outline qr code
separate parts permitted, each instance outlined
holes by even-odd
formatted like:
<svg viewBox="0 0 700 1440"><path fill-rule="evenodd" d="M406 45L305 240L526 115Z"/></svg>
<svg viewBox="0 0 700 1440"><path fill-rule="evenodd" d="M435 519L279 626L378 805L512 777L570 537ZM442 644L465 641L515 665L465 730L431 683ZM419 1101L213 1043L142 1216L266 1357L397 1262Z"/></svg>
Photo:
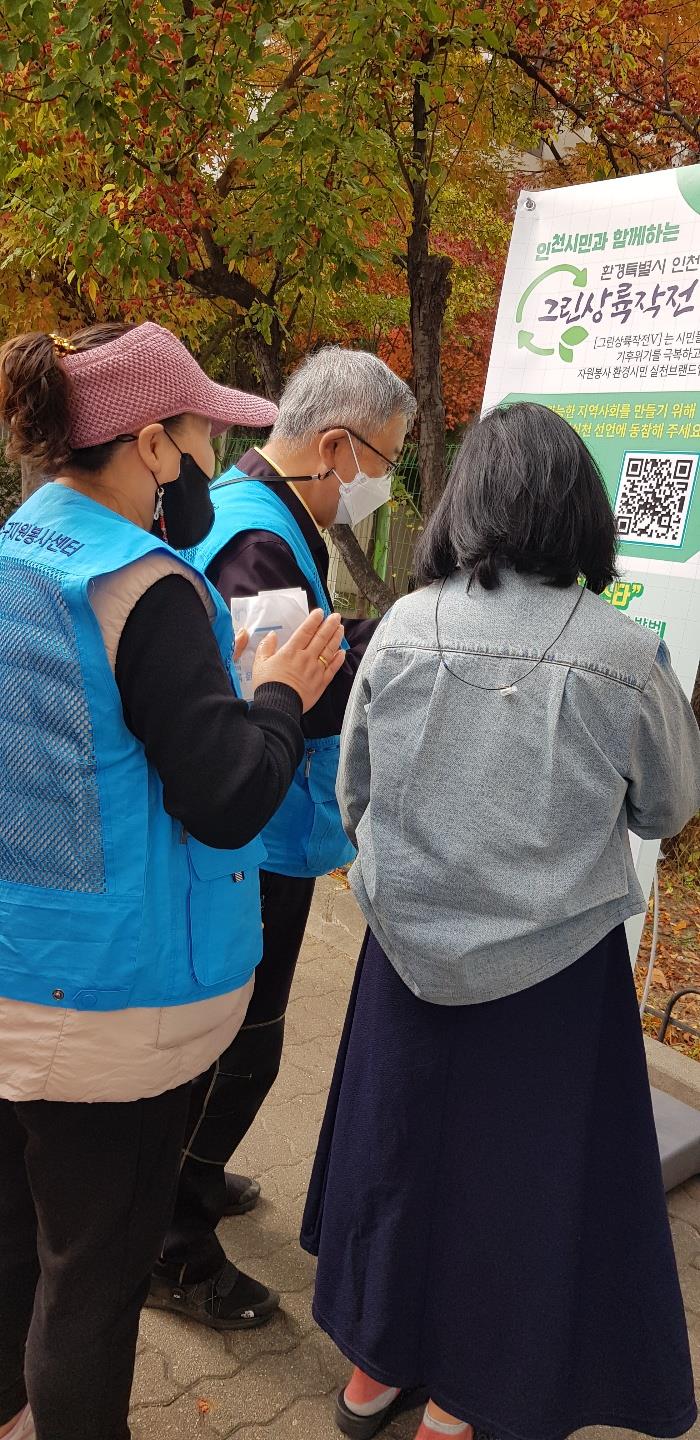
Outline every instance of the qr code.
<svg viewBox="0 0 700 1440"><path fill-rule="evenodd" d="M697 454L625 453L615 509L620 538L625 541L673 546L682 545L698 463Z"/></svg>

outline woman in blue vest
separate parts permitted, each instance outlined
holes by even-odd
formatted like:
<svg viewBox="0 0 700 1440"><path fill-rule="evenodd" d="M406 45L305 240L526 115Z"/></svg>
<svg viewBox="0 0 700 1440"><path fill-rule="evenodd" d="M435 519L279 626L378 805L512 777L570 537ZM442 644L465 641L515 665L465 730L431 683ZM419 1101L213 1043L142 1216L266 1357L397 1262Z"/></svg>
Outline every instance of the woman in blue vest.
<svg viewBox="0 0 700 1440"><path fill-rule="evenodd" d="M278 654L273 639L259 648L254 702L248 707L234 692L231 619L217 592L175 553L204 539L213 519L208 484L215 468L211 437L233 423L270 424L275 407L212 383L177 338L154 324L95 326L69 340L34 333L7 343L0 353L0 418L9 430L9 452L54 480L35 492L0 532L0 1421L0 1436L25 1440L125 1440L139 1315L173 1202L191 1081L230 1043L245 1015L262 949L258 871L266 852L258 834L285 797L303 752L302 711L314 704L343 663L340 619L317 610Z"/></svg>

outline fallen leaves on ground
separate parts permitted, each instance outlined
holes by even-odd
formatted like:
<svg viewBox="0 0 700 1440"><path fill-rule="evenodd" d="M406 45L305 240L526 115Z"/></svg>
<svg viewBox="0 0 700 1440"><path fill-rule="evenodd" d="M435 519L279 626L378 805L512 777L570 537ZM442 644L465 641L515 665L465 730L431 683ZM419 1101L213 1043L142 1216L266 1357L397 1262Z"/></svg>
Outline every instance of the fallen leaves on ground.
<svg viewBox="0 0 700 1440"><path fill-rule="evenodd" d="M700 864L698 860L700 841L700 817L688 829L682 847L667 846L667 857L659 866L659 930L656 963L644 1021L645 1032L656 1038L661 1022L660 1015L648 1011L663 1012L673 993L688 986L700 987ZM640 1001L645 984L653 931L653 897L647 914L636 971L636 984ZM670 1025L666 1037L666 1043L695 1059L700 1059L700 1037ZM700 1032L700 995L687 995L678 1001L673 1012L674 1019L686 1021Z"/></svg>

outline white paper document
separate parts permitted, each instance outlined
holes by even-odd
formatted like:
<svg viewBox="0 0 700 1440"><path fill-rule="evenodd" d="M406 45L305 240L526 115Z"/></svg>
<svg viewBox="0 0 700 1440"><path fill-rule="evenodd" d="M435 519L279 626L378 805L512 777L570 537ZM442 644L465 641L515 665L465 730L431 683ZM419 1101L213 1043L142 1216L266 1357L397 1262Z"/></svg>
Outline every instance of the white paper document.
<svg viewBox="0 0 700 1440"><path fill-rule="evenodd" d="M279 648L288 641L309 614L308 600L305 592L301 587L263 591L252 597L234 597L231 601L231 613L235 633L239 634L244 629L249 632L249 643L237 662L237 669L244 699L251 700L253 696L253 665L257 648L264 637L271 632L276 634Z"/></svg>

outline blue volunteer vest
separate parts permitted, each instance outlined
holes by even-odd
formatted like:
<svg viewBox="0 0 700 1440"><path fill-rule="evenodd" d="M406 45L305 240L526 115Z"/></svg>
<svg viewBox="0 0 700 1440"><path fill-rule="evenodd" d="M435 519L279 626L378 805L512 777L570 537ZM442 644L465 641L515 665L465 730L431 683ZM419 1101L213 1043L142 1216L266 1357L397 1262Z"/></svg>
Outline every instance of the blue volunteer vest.
<svg viewBox="0 0 700 1440"><path fill-rule="evenodd" d="M37 491L0 531L0 995L18 1000L79 1009L107 1010L188 1003L231 991L246 983L262 955L258 869L266 854L260 838L239 850L213 850L185 834L164 809L161 780L124 722L120 697L89 598L92 582L154 551L165 548L158 539L91 500L54 482ZM220 597L209 587L215 610L213 630L224 661L231 668L232 622Z"/></svg>
<svg viewBox="0 0 700 1440"><path fill-rule="evenodd" d="M335 735L306 741L304 756L284 801L262 833L267 853L265 869L288 876L317 877L351 861L356 853L344 833L335 794L341 737ZM314 593L317 604L327 615L331 613L322 580L306 540L289 510L270 488L233 467L212 487L211 494L215 509L215 522L208 536L188 557L204 573L222 549L238 534L248 530L269 531L284 540L292 552L299 569Z"/></svg>

